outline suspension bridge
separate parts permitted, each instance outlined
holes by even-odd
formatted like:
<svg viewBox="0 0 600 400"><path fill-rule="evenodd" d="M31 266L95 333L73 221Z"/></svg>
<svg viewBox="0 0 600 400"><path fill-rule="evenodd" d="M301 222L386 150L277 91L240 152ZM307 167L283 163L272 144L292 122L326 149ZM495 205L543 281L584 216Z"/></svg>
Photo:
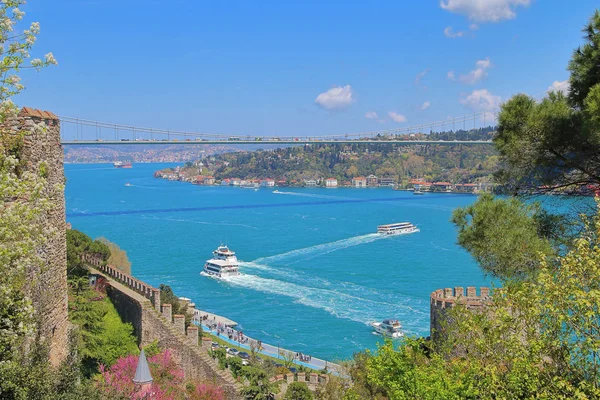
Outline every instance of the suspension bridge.
<svg viewBox="0 0 600 400"><path fill-rule="evenodd" d="M476 140L469 138L469 131L482 127L495 119L495 113L484 111L444 120L393 129L354 133L294 136L258 135L238 135L215 133L196 132L144 127L63 116L59 117L61 124L61 144L70 146L111 145L164 145L168 144L187 145L210 144L247 145L282 145L320 143L324 144L357 143L390 143L404 145L424 144L471 145L491 144L491 140ZM458 130L466 131L465 139L455 140L449 133L446 139L438 135L437 140L429 140L421 134L428 134L435 131L454 132Z"/></svg>

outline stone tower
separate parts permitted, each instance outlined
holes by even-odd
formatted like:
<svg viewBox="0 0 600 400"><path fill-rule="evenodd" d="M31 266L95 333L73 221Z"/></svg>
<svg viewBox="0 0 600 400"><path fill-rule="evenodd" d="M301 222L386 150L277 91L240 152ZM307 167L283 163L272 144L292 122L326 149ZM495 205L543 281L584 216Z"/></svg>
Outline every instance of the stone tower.
<svg viewBox="0 0 600 400"><path fill-rule="evenodd" d="M48 186L48 197L52 204L51 210L43 215L43 222L45 226L53 229L55 233L49 236L48 241L37 251L42 260L41 265L30 266L25 290L32 300L41 335L50 344L50 362L56 366L66 358L69 348L69 333L67 288L66 241L66 223L64 189L63 149L60 143L60 122L57 116L50 112L37 110L25 107L21 110L16 119L7 120L3 127L13 132L26 132L24 139L24 146L21 153L21 159L26 162L26 169L37 171L40 164L44 162Z"/></svg>
<svg viewBox="0 0 600 400"><path fill-rule="evenodd" d="M435 342L443 333L443 319L445 318L447 309L454 307L455 304L464 304L468 309L473 311L482 310L486 304L491 301L490 293L490 289L486 287L481 287L478 296L476 287L467 287L466 294L463 286L462 287L439 289L431 293L430 298L430 331L431 339Z"/></svg>

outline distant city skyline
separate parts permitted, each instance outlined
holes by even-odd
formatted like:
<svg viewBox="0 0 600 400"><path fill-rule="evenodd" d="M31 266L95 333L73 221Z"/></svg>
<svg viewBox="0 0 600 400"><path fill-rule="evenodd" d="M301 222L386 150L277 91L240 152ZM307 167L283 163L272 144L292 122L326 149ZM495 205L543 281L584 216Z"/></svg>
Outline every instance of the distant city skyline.
<svg viewBox="0 0 600 400"><path fill-rule="evenodd" d="M19 105L45 109L60 115L158 128L243 135L308 136L402 128L482 111L491 111L517 92L537 95L549 89L568 90L566 66L573 50L583 42L581 30L598 4L591 0L568 2L557 0L450 0L413 2L409 5L399 1L361 2L322 1L258 2L230 1L214 3L140 1L31 1L21 9L27 13L23 27L31 21L39 21L42 29L34 52L52 52L60 64L39 73L24 72L25 92L14 99Z"/></svg>

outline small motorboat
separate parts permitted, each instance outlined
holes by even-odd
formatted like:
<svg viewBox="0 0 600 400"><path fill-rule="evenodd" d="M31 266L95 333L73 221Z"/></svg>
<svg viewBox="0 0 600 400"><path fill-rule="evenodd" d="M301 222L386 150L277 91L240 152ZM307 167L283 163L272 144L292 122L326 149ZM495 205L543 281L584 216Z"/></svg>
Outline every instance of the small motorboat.
<svg viewBox="0 0 600 400"><path fill-rule="evenodd" d="M384 336L395 338L399 338L404 336L400 322L398 320L386 319L381 322L373 322L370 324L376 332Z"/></svg>

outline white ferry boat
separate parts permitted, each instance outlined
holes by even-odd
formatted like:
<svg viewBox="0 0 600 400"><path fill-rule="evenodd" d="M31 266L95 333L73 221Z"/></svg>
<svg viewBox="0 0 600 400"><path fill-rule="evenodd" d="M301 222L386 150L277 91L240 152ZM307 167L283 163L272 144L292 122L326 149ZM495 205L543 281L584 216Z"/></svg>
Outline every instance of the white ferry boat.
<svg viewBox="0 0 600 400"><path fill-rule="evenodd" d="M378 226L377 231L378 233L387 235L404 234L418 232L419 230L417 227L409 222L402 222L400 223L396 223Z"/></svg>
<svg viewBox="0 0 600 400"><path fill-rule="evenodd" d="M227 246L220 245L213 253L213 259L207 260L204 266L204 274L220 277L236 276L240 274L238 270L239 268L239 264L235 252L231 251Z"/></svg>
<svg viewBox="0 0 600 400"><path fill-rule="evenodd" d="M376 332L382 335L393 338L400 338L404 335L401 329L402 327L399 321L390 319L386 319L381 322L373 322L370 324Z"/></svg>

